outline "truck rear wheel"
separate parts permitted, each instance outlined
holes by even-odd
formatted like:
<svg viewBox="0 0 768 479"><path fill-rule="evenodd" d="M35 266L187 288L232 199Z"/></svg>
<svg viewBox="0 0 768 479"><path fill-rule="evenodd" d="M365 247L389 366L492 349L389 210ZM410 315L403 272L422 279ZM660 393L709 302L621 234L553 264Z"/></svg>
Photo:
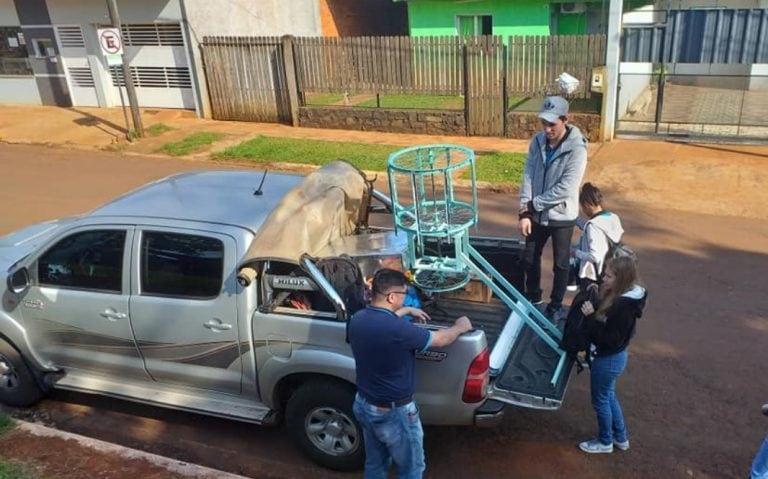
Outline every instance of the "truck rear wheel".
<svg viewBox="0 0 768 479"><path fill-rule="evenodd" d="M43 395L32 372L19 353L12 345L0 338L0 402L10 406L21 407L31 406L40 400Z"/></svg>
<svg viewBox="0 0 768 479"><path fill-rule="evenodd" d="M295 391L289 400L286 409L286 424L293 439L304 452L315 462L331 469L343 471L352 471L361 469L365 458L362 429L354 416L352 409L355 391L351 386L327 380L314 380L304 384Z"/></svg>

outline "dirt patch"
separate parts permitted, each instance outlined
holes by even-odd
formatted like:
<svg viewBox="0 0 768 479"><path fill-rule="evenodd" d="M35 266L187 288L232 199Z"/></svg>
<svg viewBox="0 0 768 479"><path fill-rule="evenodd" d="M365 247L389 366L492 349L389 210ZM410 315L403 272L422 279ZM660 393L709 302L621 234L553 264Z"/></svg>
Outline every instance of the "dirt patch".
<svg viewBox="0 0 768 479"><path fill-rule="evenodd" d="M765 147L706 144L618 140L609 144L605 144L591 156L585 179L593 182L624 200L654 208L718 215L764 219L768 218L768 190L764 187L768 182L768 155Z"/></svg>
<svg viewBox="0 0 768 479"><path fill-rule="evenodd" d="M0 455L3 459L24 465L36 473L40 478L79 479L161 479L180 478L185 476L175 475L167 470L140 459L130 459L110 453L100 452L86 447L73 440L49 437L44 439L21 430L14 430L0 438Z"/></svg>

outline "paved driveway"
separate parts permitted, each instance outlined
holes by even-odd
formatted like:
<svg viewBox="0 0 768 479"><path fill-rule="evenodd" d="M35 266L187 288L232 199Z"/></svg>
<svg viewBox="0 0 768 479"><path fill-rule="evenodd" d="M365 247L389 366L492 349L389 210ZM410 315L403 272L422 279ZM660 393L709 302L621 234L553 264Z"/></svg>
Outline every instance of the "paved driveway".
<svg viewBox="0 0 768 479"><path fill-rule="evenodd" d="M661 133L713 136L735 136L765 138L768 134L768 115L764 114L768 106L768 90L746 90L685 85L669 82L665 85L660 129ZM652 89L650 104L647 108L632 115L626 114L620 119L619 126L620 131L652 133L655 127L655 119L658 90Z"/></svg>

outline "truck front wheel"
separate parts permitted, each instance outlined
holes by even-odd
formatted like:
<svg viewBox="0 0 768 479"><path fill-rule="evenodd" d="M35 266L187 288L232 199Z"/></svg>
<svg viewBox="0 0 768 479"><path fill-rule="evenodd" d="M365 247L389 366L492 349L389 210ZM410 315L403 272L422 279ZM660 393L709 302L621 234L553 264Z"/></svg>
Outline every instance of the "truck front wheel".
<svg viewBox="0 0 768 479"><path fill-rule="evenodd" d="M32 372L23 359L20 353L11 345L2 339L0 339L0 402L10 406L22 407L31 406L42 398L43 394L38 385Z"/></svg>
<svg viewBox="0 0 768 479"><path fill-rule="evenodd" d="M314 380L301 385L293 394L289 400L286 409L286 424L293 439L304 452L315 462L331 469L343 471L352 471L361 469L365 459L362 430L352 411L355 391L351 386L327 380Z"/></svg>

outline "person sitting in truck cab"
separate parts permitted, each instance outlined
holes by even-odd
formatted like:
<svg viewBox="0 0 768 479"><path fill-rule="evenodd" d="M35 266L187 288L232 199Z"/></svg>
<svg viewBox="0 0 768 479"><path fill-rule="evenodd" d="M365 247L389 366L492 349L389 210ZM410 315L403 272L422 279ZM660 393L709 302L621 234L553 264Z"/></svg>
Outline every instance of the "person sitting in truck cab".
<svg viewBox="0 0 768 479"><path fill-rule="evenodd" d="M407 293L404 298L401 310L398 313L404 320L409 321L416 319L417 322L426 323L427 319L422 315L415 315L404 312L406 308L413 308L420 311L423 305L417 289L413 285L408 284L407 289ZM405 274L408 278L409 273L405 271L402 262L402 258L398 255L381 257L378 262L379 264L377 271L387 269L398 271ZM365 279L366 291L366 298L372 298L372 289L373 277L369 277Z"/></svg>
<svg viewBox="0 0 768 479"><path fill-rule="evenodd" d="M301 291L294 291L284 300L283 305L289 307L300 310L312 310L312 303L309 297L305 292Z"/></svg>

